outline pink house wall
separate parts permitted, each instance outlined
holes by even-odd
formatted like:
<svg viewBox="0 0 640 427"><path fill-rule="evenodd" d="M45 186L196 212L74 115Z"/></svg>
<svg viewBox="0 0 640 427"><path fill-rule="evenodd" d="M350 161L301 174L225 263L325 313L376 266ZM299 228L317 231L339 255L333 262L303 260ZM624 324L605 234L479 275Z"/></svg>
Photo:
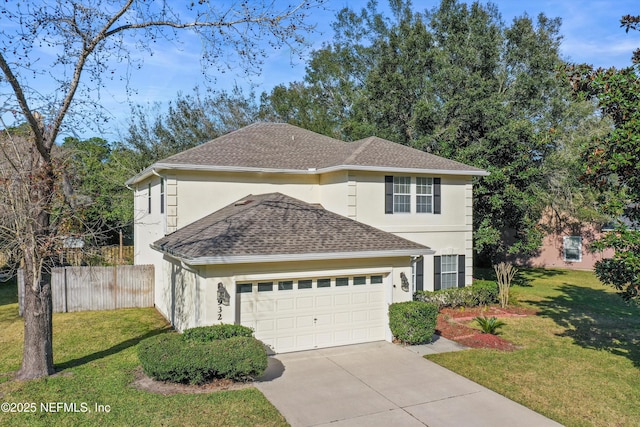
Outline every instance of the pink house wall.
<svg viewBox="0 0 640 427"><path fill-rule="evenodd" d="M560 233L555 233L549 234L544 238L542 246L538 255L530 258L520 258L515 262L522 265L534 267L554 267L570 269L588 270L592 270L596 262L604 258L609 258L613 256L614 252L612 249L608 249L603 252L589 252L589 245L603 234L594 226L584 226L579 231L567 229ZM581 261L564 261L564 236L577 236L582 236L581 255Z"/></svg>

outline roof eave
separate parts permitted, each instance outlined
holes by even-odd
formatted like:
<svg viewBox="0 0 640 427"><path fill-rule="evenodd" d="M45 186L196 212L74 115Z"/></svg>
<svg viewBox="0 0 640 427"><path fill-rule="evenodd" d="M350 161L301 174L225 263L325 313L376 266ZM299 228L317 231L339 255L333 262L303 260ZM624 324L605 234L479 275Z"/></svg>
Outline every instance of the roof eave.
<svg viewBox="0 0 640 427"><path fill-rule="evenodd" d="M306 261L348 259L379 258L384 258L431 255L435 254L434 250L425 247L424 249L402 249L386 251L367 251L323 253L288 254L266 255L247 255L200 257L189 257L167 251L155 245L150 245L152 249L166 254L188 265L196 266L205 265L237 264L282 262L293 261Z"/></svg>
<svg viewBox="0 0 640 427"><path fill-rule="evenodd" d="M314 175L339 171L359 171L393 173L419 173L439 175L478 176L489 176L489 172L482 170L427 169L423 168L407 168L352 165L340 165L321 168L295 169L262 168L250 167L185 164L155 163L143 171L126 181L126 185L133 185L144 180L150 176L154 175L154 171L169 170L194 171L217 172L239 172L262 173L299 174L303 174Z"/></svg>

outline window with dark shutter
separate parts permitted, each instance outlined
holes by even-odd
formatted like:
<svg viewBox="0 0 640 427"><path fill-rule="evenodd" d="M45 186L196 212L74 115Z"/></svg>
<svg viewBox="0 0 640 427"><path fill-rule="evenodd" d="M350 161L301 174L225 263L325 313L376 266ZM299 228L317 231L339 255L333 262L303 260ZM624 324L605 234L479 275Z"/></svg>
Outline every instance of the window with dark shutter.
<svg viewBox="0 0 640 427"><path fill-rule="evenodd" d="M441 256L434 256L434 290L440 290L441 288Z"/></svg>

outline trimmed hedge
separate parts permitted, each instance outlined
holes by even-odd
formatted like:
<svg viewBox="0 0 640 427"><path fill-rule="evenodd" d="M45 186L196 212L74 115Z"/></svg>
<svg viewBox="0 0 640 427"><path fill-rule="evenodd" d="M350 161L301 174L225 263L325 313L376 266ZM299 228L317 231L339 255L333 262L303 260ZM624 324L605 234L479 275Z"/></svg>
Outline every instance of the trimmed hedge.
<svg viewBox="0 0 640 427"><path fill-rule="evenodd" d="M245 326L233 324L217 324L217 325L198 327L185 330L183 334L183 338L189 341L206 342L230 338L238 336L251 337L253 336L253 330L250 328Z"/></svg>
<svg viewBox="0 0 640 427"><path fill-rule="evenodd" d="M412 345L430 342L435 332L437 317L439 308L436 304L417 301L409 301L407 302L394 303L389 306L389 324L393 336L403 343Z"/></svg>
<svg viewBox="0 0 640 427"><path fill-rule="evenodd" d="M168 333L154 336L141 341L138 345L138 355L145 373L156 380L192 384L203 384L215 378L227 378L237 380L245 380L261 376L266 370L268 361L267 354L262 342L252 337L233 337L228 339L202 342L185 340L181 334Z"/></svg>
<svg viewBox="0 0 640 427"><path fill-rule="evenodd" d="M417 291L413 300L438 304L438 308L449 307L453 308L462 306L471 307L475 306L493 304L498 302L498 290L497 283L493 281L477 280L470 287L447 289L433 292L427 291Z"/></svg>

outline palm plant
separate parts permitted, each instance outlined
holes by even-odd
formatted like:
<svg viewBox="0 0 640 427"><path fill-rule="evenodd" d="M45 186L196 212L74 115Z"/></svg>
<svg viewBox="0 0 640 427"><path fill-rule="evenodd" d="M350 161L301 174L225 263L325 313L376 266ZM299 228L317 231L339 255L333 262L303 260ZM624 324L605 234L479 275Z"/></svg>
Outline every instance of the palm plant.
<svg viewBox="0 0 640 427"><path fill-rule="evenodd" d="M498 335L499 332L497 330L507 324L495 317L488 318L485 316L479 316L474 318L480 327L482 331L482 333L486 333L494 335Z"/></svg>

